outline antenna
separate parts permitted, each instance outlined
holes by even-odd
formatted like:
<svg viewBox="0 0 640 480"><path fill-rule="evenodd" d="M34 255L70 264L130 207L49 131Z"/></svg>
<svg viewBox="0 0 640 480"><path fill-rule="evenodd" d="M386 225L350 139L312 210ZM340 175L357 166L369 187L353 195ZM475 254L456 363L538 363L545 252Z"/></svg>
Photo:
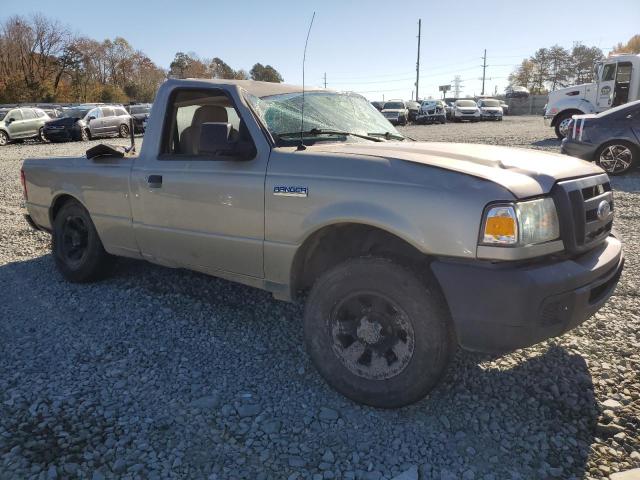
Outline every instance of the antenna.
<svg viewBox="0 0 640 480"><path fill-rule="evenodd" d="M304 115L305 93L305 66L307 46L311 29L313 25L313 23L315 16L315 12L314 10L312 17L309 27L306 39L303 57L302 72L302 94L301 117L300 143L297 150L305 150L304 139L303 135L304 129Z"/></svg>

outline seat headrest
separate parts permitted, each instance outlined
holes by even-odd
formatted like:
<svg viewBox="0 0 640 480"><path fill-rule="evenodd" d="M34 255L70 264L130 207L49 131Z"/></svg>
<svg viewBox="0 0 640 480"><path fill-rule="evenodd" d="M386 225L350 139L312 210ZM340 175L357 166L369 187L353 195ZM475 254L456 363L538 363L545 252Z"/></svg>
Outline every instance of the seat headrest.
<svg viewBox="0 0 640 480"><path fill-rule="evenodd" d="M198 108L195 112L192 121L191 126L199 126L204 123L213 122L217 122L228 123L228 117L226 109L224 107L213 105L205 105Z"/></svg>

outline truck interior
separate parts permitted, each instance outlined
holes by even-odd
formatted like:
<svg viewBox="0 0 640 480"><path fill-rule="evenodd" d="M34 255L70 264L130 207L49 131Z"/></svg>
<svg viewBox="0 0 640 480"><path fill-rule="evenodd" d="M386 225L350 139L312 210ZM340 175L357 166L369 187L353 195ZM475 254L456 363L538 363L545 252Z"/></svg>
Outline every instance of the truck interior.
<svg viewBox="0 0 640 480"><path fill-rule="evenodd" d="M632 66L631 62L619 62L617 65L612 106L613 107L627 103L629 99L630 82L631 80Z"/></svg>
<svg viewBox="0 0 640 480"><path fill-rule="evenodd" d="M163 148L163 153L173 155L187 155L191 156L199 154L200 131L204 123L229 123L231 127L231 136L237 140L241 139L251 141L250 137L231 99L222 90L190 90L177 90L174 94L167 113L168 117L165 122L165 133L162 137L170 139Z"/></svg>

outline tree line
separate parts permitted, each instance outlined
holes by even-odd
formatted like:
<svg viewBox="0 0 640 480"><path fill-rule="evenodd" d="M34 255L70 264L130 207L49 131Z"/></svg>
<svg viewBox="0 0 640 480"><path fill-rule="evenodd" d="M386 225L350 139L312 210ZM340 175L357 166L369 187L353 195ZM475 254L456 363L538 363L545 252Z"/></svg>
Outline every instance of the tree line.
<svg viewBox="0 0 640 480"><path fill-rule="evenodd" d="M539 49L531 56L523 61L509 76L509 83L513 86L525 86L532 94L545 94L556 89L578 84L587 83L595 81L594 63L605 58L603 51L597 47L588 47L581 43L575 43L571 50L558 45ZM615 46L611 53L640 53L640 35L635 35L625 44L620 43Z"/></svg>
<svg viewBox="0 0 640 480"><path fill-rule="evenodd" d="M12 16L0 24L0 103L45 102L75 103L80 102L108 102L127 103L131 101L152 102L157 89L166 78L186 78L190 77L239 79L244 78L276 82L282 82L283 78L273 66L256 63L249 71L233 69L218 57L208 60L198 58L196 54L177 52L169 70L162 69L140 50L136 50L127 40L121 37L100 41L83 36L74 35L66 25L37 13L29 17Z"/></svg>

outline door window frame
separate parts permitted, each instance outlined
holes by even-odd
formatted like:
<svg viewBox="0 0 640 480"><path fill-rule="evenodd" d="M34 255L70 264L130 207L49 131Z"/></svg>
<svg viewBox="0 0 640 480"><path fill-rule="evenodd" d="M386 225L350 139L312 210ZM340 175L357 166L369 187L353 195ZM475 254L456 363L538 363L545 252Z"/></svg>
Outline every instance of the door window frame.
<svg viewBox="0 0 640 480"><path fill-rule="evenodd" d="M233 97L229 92L222 88L190 87L177 87L171 91L169 96L161 130L162 134L160 146L160 150L157 156L157 160L162 161L205 161L222 162L226 161L241 162L249 162L257 158L257 144L246 123ZM171 152L172 144L174 140L174 130L176 126L177 112L175 105L176 97L182 92L200 92L208 96L225 96L230 103L230 107L234 109L240 121L240 125L245 124L244 131L253 145L255 154L253 157L240 160L234 156L203 154L189 154L175 153Z"/></svg>

